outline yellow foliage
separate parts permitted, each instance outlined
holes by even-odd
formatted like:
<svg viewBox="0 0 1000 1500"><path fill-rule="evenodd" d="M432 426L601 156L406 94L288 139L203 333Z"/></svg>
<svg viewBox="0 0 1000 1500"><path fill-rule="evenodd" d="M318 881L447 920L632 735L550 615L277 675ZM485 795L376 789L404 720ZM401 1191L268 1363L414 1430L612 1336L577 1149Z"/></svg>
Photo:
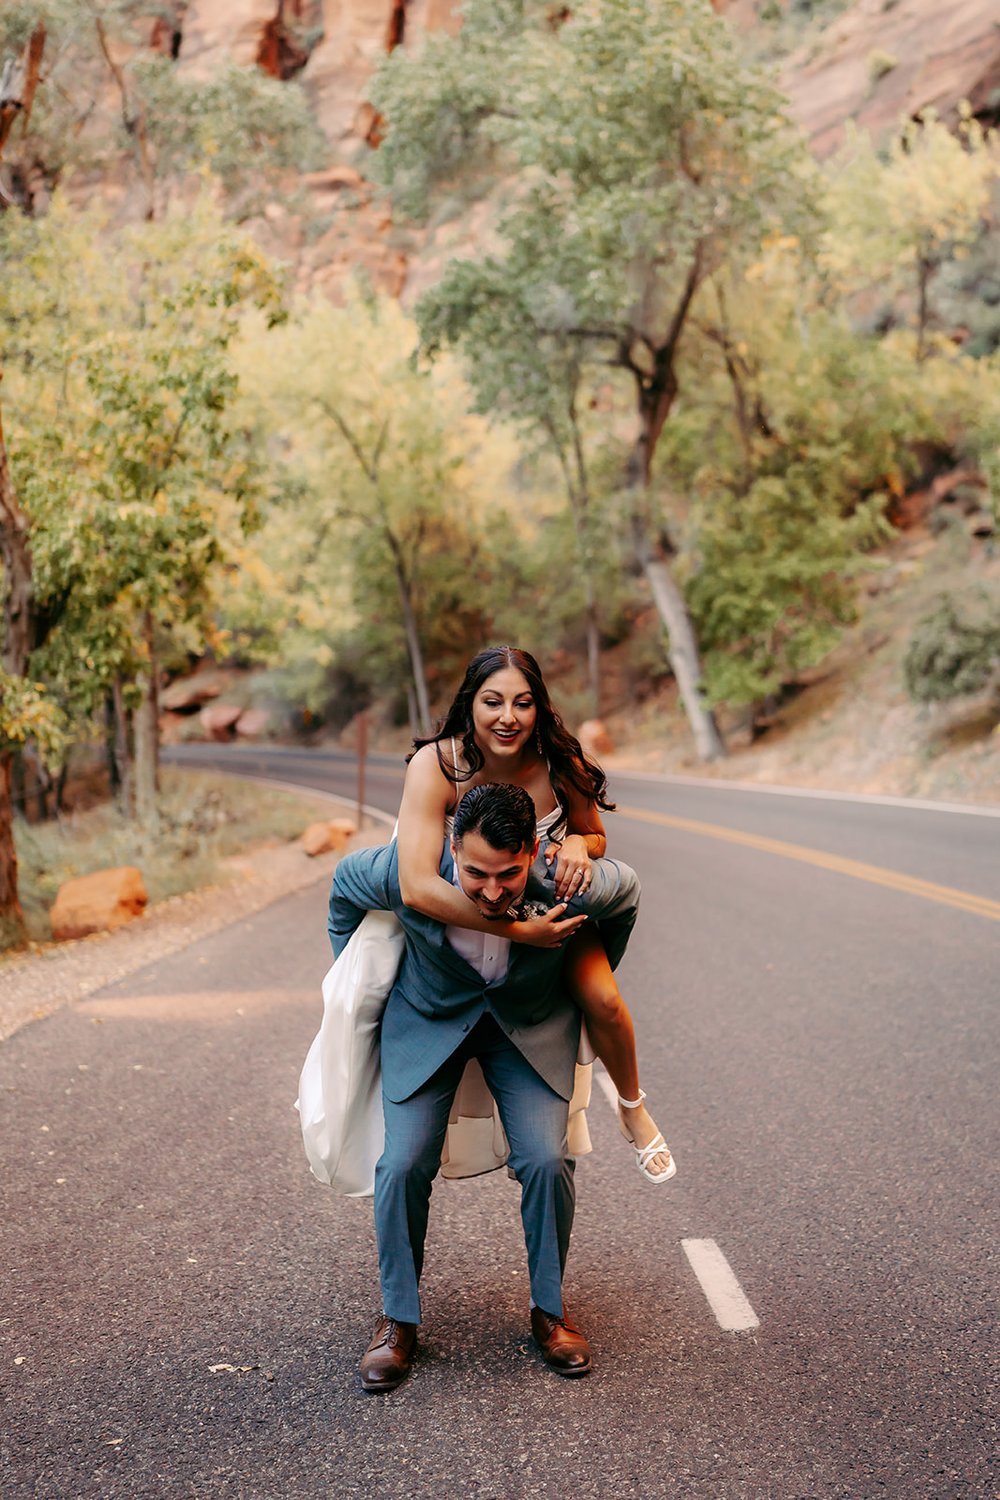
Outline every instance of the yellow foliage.
<svg viewBox="0 0 1000 1500"><path fill-rule="evenodd" d="M847 292L876 280L894 284L901 276L909 278L920 261L931 265L973 243L980 231L1000 165L996 136L966 116L954 133L929 111L921 121L908 121L894 139L884 160L878 155L868 135L854 131L832 165L827 198L829 227L820 261L835 284Z"/></svg>

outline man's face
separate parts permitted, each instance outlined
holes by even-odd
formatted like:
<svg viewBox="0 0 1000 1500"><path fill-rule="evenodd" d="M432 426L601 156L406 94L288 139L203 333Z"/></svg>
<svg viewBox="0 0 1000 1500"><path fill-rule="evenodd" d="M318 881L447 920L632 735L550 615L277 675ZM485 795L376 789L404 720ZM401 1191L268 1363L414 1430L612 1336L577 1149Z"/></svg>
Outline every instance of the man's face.
<svg viewBox="0 0 1000 1500"><path fill-rule="evenodd" d="M460 843L452 841L451 848L462 890L476 905L482 915L489 919L498 920L504 917L510 905L519 899L525 888L530 868L538 848L537 839L533 848L517 852L496 850L477 832L466 832Z"/></svg>

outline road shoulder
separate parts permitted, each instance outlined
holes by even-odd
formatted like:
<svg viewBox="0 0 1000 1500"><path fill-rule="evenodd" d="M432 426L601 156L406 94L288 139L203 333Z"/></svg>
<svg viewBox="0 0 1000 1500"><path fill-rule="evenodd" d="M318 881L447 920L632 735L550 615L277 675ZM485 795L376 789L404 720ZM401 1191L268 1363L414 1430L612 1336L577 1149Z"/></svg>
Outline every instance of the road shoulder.
<svg viewBox="0 0 1000 1500"><path fill-rule="evenodd" d="M77 1002L136 971L266 907L282 897L314 884L327 888L339 855L333 852L313 858L306 857L297 840L287 844L270 844L249 850L225 862L227 881L174 897L150 907L142 917L115 932L98 934L72 943L48 944L0 963L0 1043L22 1027ZM388 831L375 825L355 835L348 848L383 843ZM327 814L334 798L323 797Z"/></svg>

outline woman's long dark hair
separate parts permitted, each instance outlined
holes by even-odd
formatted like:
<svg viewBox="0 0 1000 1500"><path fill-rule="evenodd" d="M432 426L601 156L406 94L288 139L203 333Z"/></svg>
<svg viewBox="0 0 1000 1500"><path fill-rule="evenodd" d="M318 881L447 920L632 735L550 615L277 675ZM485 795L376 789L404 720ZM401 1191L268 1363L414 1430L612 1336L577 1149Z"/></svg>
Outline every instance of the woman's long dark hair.
<svg viewBox="0 0 1000 1500"><path fill-rule="evenodd" d="M487 679L501 670L513 668L521 672L528 683L536 709L541 752L547 762L553 791L564 810L567 804L566 792L570 786L587 800L608 811L616 807L607 797L607 778L602 769L585 754L578 739L569 732L552 703L537 661L529 652L510 646L499 646L486 649L475 656L467 668L461 685L437 733L424 739L416 739L408 760L423 746L434 743L441 771L455 784L469 780L484 766L484 756L475 739L472 707L476 694ZM442 743L453 738L460 740L468 769L464 771L452 766L442 752Z"/></svg>

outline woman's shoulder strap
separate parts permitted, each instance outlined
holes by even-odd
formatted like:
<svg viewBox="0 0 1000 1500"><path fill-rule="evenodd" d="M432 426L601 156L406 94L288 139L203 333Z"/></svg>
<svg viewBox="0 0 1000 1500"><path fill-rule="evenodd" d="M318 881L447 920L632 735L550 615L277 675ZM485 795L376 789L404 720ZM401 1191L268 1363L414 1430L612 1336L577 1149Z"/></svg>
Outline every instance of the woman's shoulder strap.
<svg viewBox="0 0 1000 1500"><path fill-rule="evenodd" d="M464 793L469 787L459 779L464 769L460 764L456 740L453 734L450 738L452 770L454 774L454 794L455 798L454 805L449 814L449 820L453 818Z"/></svg>

